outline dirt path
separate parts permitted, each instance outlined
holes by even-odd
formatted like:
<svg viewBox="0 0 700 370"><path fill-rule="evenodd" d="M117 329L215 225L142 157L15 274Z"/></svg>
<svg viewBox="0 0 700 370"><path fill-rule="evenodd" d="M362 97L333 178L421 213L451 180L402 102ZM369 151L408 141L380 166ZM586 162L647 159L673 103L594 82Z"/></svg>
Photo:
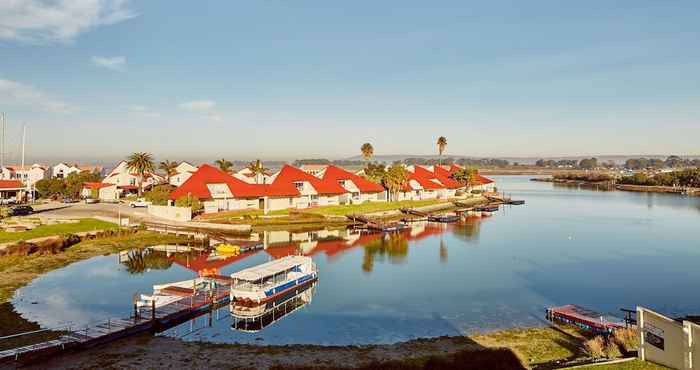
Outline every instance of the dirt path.
<svg viewBox="0 0 700 370"><path fill-rule="evenodd" d="M201 343L189 343L177 339L161 337L142 336L123 340L89 350L56 357L24 367L28 369L145 369L168 368L207 369L229 369L233 368L254 369L266 369L273 365L323 366L354 366L365 365L373 362L452 354L462 350L471 349L477 351L485 348L466 337L446 337L430 339L423 339L392 345L333 347L303 345L287 346L270 346L236 345Z"/></svg>

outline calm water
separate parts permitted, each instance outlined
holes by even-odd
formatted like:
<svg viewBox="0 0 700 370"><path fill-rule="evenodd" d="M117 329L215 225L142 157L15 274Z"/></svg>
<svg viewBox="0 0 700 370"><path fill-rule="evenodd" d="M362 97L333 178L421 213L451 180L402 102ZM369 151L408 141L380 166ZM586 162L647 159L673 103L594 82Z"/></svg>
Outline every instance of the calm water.
<svg viewBox="0 0 700 370"><path fill-rule="evenodd" d="M700 314L700 236L700 199L669 195L582 190L528 181L528 177L497 177L499 190L528 201L525 206L506 207L489 218L469 221L460 225L421 224L401 237L357 236L343 233L292 234L281 232L267 235L272 245L266 250L244 258L217 259L212 257L154 254L145 258L147 269L137 263L120 263L118 255L97 257L48 273L17 292L13 303L22 316L48 327L68 321L79 323L129 314L133 292L151 293L152 285L192 278L203 269L228 274L298 249L313 257L320 269L319 283L296 301L295 310L255 334L233 330L228 307L163 333L189 340L275 344L300 343L335 344L396 342L418 337L450 335L518 326L541 325L545 306L574 303L610 313L641 304L671 315ZM289 239L306 241L289 243Z"/></svg>

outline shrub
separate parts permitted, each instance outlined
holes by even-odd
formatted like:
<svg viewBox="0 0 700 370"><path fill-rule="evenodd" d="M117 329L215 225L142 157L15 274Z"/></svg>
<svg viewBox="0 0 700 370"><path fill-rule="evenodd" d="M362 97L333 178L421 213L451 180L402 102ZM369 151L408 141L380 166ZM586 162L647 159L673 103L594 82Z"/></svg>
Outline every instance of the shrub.
<svg viewBox="0 0 700 370"><path fill-rule="evenodd" d="M614 340L609 340L605 348L605 353L607 358L613 359L614 358L618 358L622 357L622 354L618 345Z"/></svg>
<svg viewBox="0 0 700 370"><path fill-rule="evenodd" d="M584 344L584 352L589 356L593 358L601 358L605 356L605 339L600 335L588 340Z"/></svg>
<svg viewBox="0 0 700 370"><path fill-rule="evenodd" d="M625 329L619 329L614 332L613 339L624 351L628 352L639 349L640 342L639 331L635 329L631 328Z"/></svg>
<svg viewBox="0 0 700 370"><path fill-rule="evenodd" d="M203 203L196 197L194 197L182 196L175 201L175 205L178 207L191 207L192 211L195 212L203 209L204 207Z"/></svg>

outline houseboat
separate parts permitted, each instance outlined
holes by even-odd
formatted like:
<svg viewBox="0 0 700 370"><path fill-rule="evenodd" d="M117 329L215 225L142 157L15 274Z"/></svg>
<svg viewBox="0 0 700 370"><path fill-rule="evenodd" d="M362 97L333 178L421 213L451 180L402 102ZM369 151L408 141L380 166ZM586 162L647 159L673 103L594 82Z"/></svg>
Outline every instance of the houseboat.
<svg viewBox="0 0 700 370"><path fill-rule="evenodd" d="M251 333L258 332L305 306L311 302L315 289L315 283L311 283L294 290L290 291L271 301L259 305L253 306L241 305L234 302L230 303L233 322L231 326L232 330Z"/></svg>
<svg viewBox="0 0 700 370"><path fill-rule="evenodd" d="M232 274L231 301L239 305L256 306L276 299L290 292L298 290L303 287L314 283L318 276L317 266L310 257L293 255L285 257L242 270Z"/></svg>

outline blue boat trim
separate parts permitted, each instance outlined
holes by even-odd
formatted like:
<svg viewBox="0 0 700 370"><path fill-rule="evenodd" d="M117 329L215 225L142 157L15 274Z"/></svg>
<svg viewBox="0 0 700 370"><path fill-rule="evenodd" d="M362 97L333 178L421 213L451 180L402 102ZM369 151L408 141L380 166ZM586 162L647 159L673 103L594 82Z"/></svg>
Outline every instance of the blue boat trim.
<svg viewBox="0 0 700 370"><path fill-rule="evenodd" d="M297 285L299 285L314 278L314 274L308 274L298 279L283 284L264 292L267 298L273 295L291 288Z"/></svg>

